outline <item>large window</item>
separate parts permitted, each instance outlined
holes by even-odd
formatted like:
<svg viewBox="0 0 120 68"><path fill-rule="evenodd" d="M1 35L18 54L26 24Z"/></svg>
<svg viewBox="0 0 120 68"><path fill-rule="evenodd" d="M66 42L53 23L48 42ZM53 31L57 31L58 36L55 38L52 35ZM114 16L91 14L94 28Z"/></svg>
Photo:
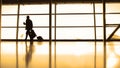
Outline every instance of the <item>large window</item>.
<svg viewBox="0 0 120 68"><path fill-rule="evenodd" d="M95 29L96 27L96 38L99 39L103 39L103 16L102 12L103 12L102 4L100 3L96 3L94 9L93 4L91 3L79 3L75 4L57 4L56 7L56 18L55 17L55 13L54 8L55 10L55 6L53 3L52 8L52 39L54 39L54 29L55 23L56 23L56 37L58 40L61 39L67 40L68 39L76 40L83 39L95 39ZM26 4L22 5L21 3L20 7L19 11L20 11L19 17L18 32L18 39L24 39L25 37L25 25L23 25L23 22L25 22L27 14L28 16L29 14L32 21L33 21L34 29L37 35L43 36L44 39L49 39L49 4ZM18 6L16 5L3 5L2 8L2 39L16 39L17 18ZM106 24L119 24L120 18L119 20L120 15L119 13L119 9L115 7L117 7L120 6L119 3L109 3L107 4L106 5ZM117 26L108 27L108 25L106 29L107 31L107 37L109 36L116 27ZM95 21L94 20L94 10L95 8ZM119 35L119 31L115 33L117 34L115 35ZM96 25L93 23L95 22L96 24ZM55 22L55 18L56 20L56 22ZM95 27L94 29L94 25Z"/></svg>

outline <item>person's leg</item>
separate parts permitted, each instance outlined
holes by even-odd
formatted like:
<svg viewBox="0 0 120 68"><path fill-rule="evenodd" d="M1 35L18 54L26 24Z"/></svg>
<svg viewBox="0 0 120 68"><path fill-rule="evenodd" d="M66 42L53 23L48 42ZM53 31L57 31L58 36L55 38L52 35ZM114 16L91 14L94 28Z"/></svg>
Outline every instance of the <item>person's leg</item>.
<svg viewBox="0 0 120 68"><path fill-rule="evenodd" d="M29 36L29 31L27 29L26 34L25 40L27 40L28 34Z"/></svg>

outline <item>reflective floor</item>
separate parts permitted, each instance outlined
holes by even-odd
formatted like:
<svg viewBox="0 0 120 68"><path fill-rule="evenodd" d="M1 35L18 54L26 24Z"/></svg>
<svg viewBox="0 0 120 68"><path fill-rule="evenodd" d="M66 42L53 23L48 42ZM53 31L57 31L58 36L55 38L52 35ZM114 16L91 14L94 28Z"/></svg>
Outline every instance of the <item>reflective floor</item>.
<svg viewBox="0 0 120 68"><path fill-rule="evenodd" d="M96 68L103 68L104 66L104 55L103 42L96 42L96 51L95 48L95 42L74 42L76 41L70 42L63 42L57 41L59 42L56 42L56 49L55 46L55 42L52 42L52 59L51 57L52 63L52 68L55 68L56 65L56 68L95 68L96 65ZM6 41L2 41L1 43L0 50L0 68L49 68L49 42L45 41L46 42L38 42L36 41L31 44L30 44L29 40L28 42L18 41L20 42L9 41L11 42ZM107 42L107 51L106 56L107 54L106 62L107 68L120 68L120 42ZM55 48L56 50L56 60L55 58ZM56 64L55 62L56 61Z"/></svg>

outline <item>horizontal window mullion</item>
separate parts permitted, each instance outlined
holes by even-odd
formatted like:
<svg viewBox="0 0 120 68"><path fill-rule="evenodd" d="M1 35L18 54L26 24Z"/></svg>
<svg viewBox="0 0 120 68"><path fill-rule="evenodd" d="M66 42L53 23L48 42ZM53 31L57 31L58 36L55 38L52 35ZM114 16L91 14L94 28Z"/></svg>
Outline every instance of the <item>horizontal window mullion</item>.
<svg viewBox="0 0 120 68"><path fill-rule="evenodd" d="M56 15L89 15L94 14L94 13L57 13ZM49 13L45 13L47 14L19 14L22 15L49 15ZM18 14L16 14L2 14L2 16L14 16ZM108 14L120 14L120 13L105 13ZM96 14L103 14L101 13L95 13ZM55 15L54 13L51 15Z"/></svg>
<svg viewBox="0 0 120 68"><path fill-rule="evenodd" d="M90 28L94 28L94 26L56 26L56 28L86 28L86 27ZM32 28L49 28L49 26L35 26ZM2 26L2 28L16 28L18 27L16 26ZM110 25L106 26L107 27L118 27L115 25L111 26L113 25L108 26ZM25 26L19 26L18 28L25 28ZM95 26L98 27L104 27L102 26ZM55 28L55 26L52 26L52 28Z"/></svg>

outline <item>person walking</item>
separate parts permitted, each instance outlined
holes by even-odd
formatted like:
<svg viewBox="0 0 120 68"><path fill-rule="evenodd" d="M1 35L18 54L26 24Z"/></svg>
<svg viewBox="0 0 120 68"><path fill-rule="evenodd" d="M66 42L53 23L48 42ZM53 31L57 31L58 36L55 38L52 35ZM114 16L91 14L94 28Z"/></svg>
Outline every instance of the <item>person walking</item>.
<svg viewBox="0 0 120 68"><path fill-rule="evenodd" d="M26 18L26 22L22 23L27 26L25 27L26 31L26 35L25 39L26 41L28 36L32 30L33 26L32 19L31 21L30 16L27 16ZM31 39L31 38L30 37L30 39Z"/></svg>

